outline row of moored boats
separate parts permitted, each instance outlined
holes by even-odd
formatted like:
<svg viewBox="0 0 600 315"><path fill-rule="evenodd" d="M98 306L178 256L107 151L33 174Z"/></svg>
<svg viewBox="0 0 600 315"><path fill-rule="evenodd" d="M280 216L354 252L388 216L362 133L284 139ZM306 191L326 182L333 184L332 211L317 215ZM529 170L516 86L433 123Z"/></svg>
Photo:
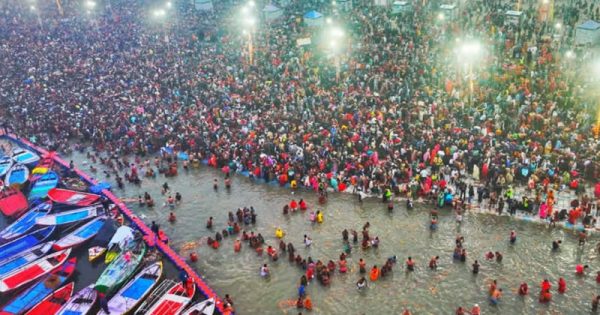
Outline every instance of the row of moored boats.
<svg viewBox="0 0 600 315"><path fill-rule="evenodd" d="M163 265L156 251L147 249L146 244L137 232L123 223L123 218L108 201L97 194L90 193L94 187L86 187L86 191L70 189L66 183L73 182L67 169L61 177L60 171L54 169L54 160L51 154L42 158L30 150L15 147L7 156L0 153L0 211L12 222L0 231L0 297L8 302L0 308L0 315L21 314L61 315L102 314L151 314L155 315L186 314L213 314L215 310L214 299L208 299L192 304L197 290L192 280L185 282L163 279ZM88 245L88 262L95 264L106 263L106 267L94 283L78 290L72 279L77 270L78 262L73 252L84 244Z"/></svg>

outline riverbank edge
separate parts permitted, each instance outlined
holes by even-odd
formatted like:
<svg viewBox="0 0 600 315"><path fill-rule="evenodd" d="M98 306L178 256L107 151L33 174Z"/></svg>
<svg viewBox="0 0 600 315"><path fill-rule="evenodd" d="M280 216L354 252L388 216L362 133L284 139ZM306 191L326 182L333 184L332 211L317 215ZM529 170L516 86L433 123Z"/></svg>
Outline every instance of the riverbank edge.
<svg viewBox="0 0 600 315"><path fill-rule="evenodd" d="M535 215L529 215L519 212L515 215L511 215L507 213L499 214L495 211L486 211L479 205L469 205L466 212L481 215L491 215L499 217L507 217L519 221L523 221L534 224L547 225L551 224L548 220L540 218ZM596 235L600 234L600 228L598 225L599 221L594 228L586 228L580 223L573 225L565 221L560 222L556 223L556 227L562 228L566 230L575 232L585 230L590 235ZM292 190L289 183L282 185L276 179L269 182L262 178L254 178L250 181L260 184L267 184ZM329 192L339 193L354 194L352 190L354 186L350 185L343 191L336 191L331 188L327 188ZM234 173L243 177L250 178L250 171L236 171ZM301 183L299 183L296 189L301 189L305 191L315 191L311 188L306 186ZM423 204L430 204L435 208L435 204L422 199L418 199L414 201ZM208 165L208 159L201 160L201 164L212 168L218 170L218 167L212 167ZM370 194L364 194L369 198L381 198L381 196L377 196ZM393 200L400 201L407 199L397 197ZM190 166L194 168L201 168L199 167Z"/></svg>

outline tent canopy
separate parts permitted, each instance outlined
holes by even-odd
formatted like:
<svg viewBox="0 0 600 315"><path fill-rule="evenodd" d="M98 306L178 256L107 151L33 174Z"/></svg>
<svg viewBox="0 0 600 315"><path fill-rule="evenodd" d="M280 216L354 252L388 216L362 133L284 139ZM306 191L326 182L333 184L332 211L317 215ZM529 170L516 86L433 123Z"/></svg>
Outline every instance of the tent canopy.
<svg viewBox="0 0 600 315"><path fill-rule="evenodd" d="M314 10L307 12L304 16L305 19L317 19L322 17L323 15L320 13Z"/></svg>
<svg viewBox="0 0 600 315"><path fill-rule="evenodd" d="M597 22L592 20L588 20L577 27L577 28L587 30L591 30L591 31L600 29L600 23Z"/></svg>
<svg viewBox="0 0 600 315"><path fill-rule="evenodd" d="M269 4L264 7L263 12L268 13L276 12L282 9L274 5L270 4Z"/></svg>

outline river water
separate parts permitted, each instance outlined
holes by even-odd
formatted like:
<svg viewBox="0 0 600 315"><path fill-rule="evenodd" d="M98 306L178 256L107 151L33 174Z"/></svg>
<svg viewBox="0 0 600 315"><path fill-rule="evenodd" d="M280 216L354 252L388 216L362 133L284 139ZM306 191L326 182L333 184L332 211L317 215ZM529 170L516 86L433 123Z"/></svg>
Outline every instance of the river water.
<svg viewBox="0 0 600 315"><path fill-rule="evenodd" d="M220 249L215 250L207 246L204 239L225 228L228 212L244 206L253 206L258 213L257 224L245 228L262 233L268 244L277 245L274 230L279 226L286 232L285 241L293 243L302 257L310 256L315 260L337 260L343 249L341 233L343 229L360 231L365 222L370 221L370 236L380 236L380 248L363 250L356 246L348 259L351 272L342 275L336 272L329 287L323 287L315 281L307 289L315 308L312 314L399 314L405 306L417 314L452 314L459 305L469 307L478 302L485 314L588 314L591 300L599 291L595 281L595 274L600 268L592 240L582 248L578 247L575 233L561 228L550 229L545 226L486 214L467 214L460 226L448 210L442 210L437 231L431 232L428 225L430 206L417 204L413 210L407 210L401 202L391 214L379 200L366 200L361 205L353 195L331 193L327 205L318 205L314 192L302 191L291 194L290 190L271 185L256 183L245 177L234 176L232 189L228 192L222 187L222 172L204 167L181 173L173 178L144 179L141 187L127 185L124 190L113 189L121 198L134 198L148 190L158 205L152 209L137 206L137 202L128 203L146 222L157 221L170 237L172 245L186 257L191 251L182 248L196 242L194 249L201 259L192 264L220 296L231 294L239 314L297 314L297 310L286 303L295 299L302 270L294 264L289 263L285 254L276 262L272 262L265 256L260 257L244 243L240 254L233 251L233 237L225 238ZM360 258L366 259L368 269L374 264L381 266L388 256L397 255L398 261L392 275L373 283L361 293L354 286L359 277L357 263ZM312 225L309 221L309 212L283 215L281 209L293 199L304 198L311 209L324 211L325 223ZM160 186L167 181L173 191L183 194L183 203L175 208L176 223L168 223L168 208L162 207L166 198L160 194ZM467 263L453 262L452 255L456 234L463 234L468 255ZM539 283L546 277L553 283L553 301L548 304L538 304ZM491 306L487 301L488 285L496 278L505 295L498 306ZM502 263L484 261L486 251L501 251L505 257ZM591 274L585 277L577 277L574 272L577 263L590 264ZM522 298L515 293L523 280L530 285L530 296ZM416 271L407 273L403 263L409 255L417 262ZM562 276L567 280L567 292L563 295L556 293L557 281ZM431 272L427 267L429 258L440 255L439 269ZM259 277L259 267L266 262L272 271L269 279ZM482 264L480 274L473 276L470 266L475 258ZM551 242L556 239L564 240L559 252L551 252ZM510 229L517 230L518 240L512 247L508 241ZM210 215L215 219L215 231L208 231L204 224ZM83 163L85 156L74 154L73 158L82 169L89 170ZM304 233L312 237L313 245L307 249L302 244ZM213 178L219 178L221 186L217 192L212 189ZM98 172L99 179L106 178ZM114 183L114 175L108 180Z"/></svg>

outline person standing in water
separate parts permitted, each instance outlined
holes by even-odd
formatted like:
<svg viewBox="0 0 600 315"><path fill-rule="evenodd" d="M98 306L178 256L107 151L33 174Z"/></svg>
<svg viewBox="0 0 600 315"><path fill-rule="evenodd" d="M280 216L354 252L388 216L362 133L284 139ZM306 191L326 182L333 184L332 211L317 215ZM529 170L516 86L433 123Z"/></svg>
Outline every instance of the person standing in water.
<svg viewBox="0 0 600 315"><path fill-rule="evenodd" d="M515 231L513 230L511 230L509 240L511 245L515 244L515 243L517 239L517 235Z"/></svg>
<svg viewBox="0 0 600 315"><path fill-rule="evenodd" d="M472 268L472 270L473 274L477 274L479 273L480 265L478 261L479 260L475 260L473 264L472 265L473 270Z"/></svg>

